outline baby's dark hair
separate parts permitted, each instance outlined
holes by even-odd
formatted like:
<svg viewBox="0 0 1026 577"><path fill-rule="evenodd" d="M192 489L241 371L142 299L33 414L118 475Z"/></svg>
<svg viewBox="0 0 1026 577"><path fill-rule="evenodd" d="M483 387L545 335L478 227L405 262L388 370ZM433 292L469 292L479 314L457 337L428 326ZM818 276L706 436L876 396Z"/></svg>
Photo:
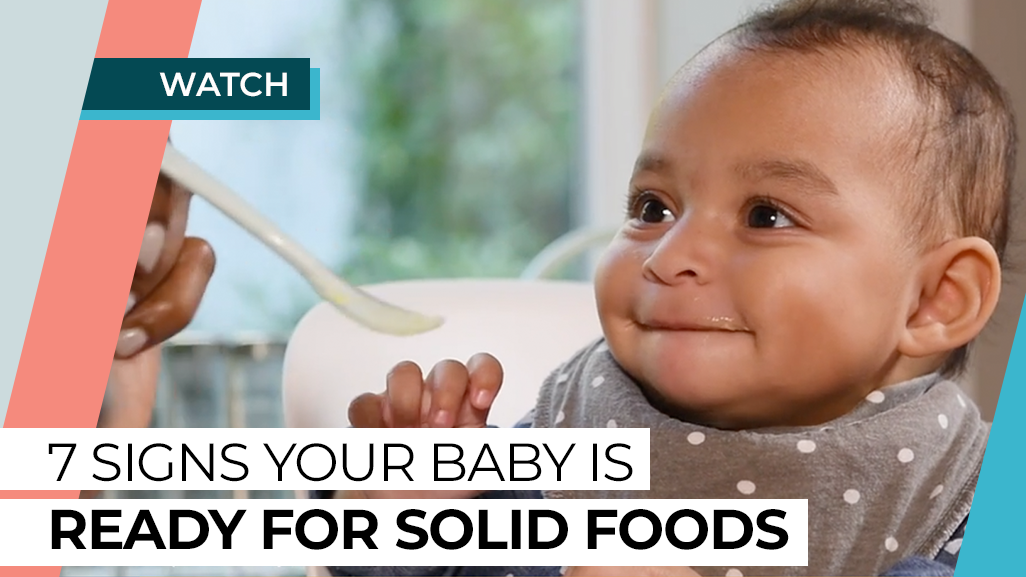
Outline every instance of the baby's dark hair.
<svg viewBox="0 0 1026 577"><path fill-rule="evenodd" d="M909 77L923 105L923 114L912 124L909 171L921 177L921 194L910 195L909 204L916 217L919 238L933 244L953 233L963 237L976 236L991 242L1004 267L1009 235L1009 219L1017 143L1014 114L1006 94L983 64L967 49L930 28L931 13L912 0L784 0L753 14L727 35L742 49L811 53L876 48L895 61ZM941 370L950 377L964 371L968 363L968 345L952 352Z"/></svg>

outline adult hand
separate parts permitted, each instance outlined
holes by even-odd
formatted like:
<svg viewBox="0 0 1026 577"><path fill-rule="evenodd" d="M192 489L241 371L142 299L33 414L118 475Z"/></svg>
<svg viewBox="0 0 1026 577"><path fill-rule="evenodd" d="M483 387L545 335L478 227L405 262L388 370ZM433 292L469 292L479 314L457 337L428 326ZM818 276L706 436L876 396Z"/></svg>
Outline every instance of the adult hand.
<svg viewBox="0 0 1026 577"><path fill-rule="evenodd" d="M214 268L214 254L209 244L199 238L185 238L185 231L191 194L161 174L156 182L146 227L119 336L97 425L104 428L143 428L149 426L155 401L160 369L161 353L159 345L183 329L194 316ZM100 491L83 491L82 498L96 497Z"/></svg>
<svg viewBox="0 0 1026 577"><path fill-rule="evenodd" d="M161 173L157 180L122 325L115 352L115 359L130 358L164 341L181 331L193 318L214 269L215 261L214 254L208 242L198 238L185 237L185 232L191 194Z"/></svg>

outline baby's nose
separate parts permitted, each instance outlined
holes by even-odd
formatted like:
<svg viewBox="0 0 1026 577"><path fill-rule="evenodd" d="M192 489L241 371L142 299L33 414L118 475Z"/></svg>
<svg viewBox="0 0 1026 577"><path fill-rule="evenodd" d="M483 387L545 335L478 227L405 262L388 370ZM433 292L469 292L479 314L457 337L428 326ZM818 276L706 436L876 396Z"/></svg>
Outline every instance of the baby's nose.
<svg viewBox="0 0 1026 577"><path fill-rule="evenodd" d="M648 281L669 285L691 282L705 284L714 279L716 262L722 262L723 243L718 238L722 232L715 229L711 223L701 223L696 219L680 220L664 235L644 263L644 273Z"/></svg>

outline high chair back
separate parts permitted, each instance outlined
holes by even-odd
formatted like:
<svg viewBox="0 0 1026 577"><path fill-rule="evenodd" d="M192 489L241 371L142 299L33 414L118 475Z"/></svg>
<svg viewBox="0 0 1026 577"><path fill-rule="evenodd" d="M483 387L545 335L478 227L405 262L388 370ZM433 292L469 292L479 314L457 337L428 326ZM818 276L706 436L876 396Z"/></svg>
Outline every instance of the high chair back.
<svg viewBox="0 0 1026 577"><path fill-rule="evenodd" d="M601 335L591 283L512 280L417 280L361 287L380 298L411 309L444 316L446 324L432 332L407 338L377 334L354 323L325 302L314 307L301 320L288 343L284 358L283 397L286 427L347 427L347 406L359 393L384 391L386 375L395 364L408 359L417 363L426 374L436 362L450 358L464 362L478 352L489 352L503 364L505 379L490 416L491 425L512 426L533 407L538 389L549 373L583 346Z"/></svg>

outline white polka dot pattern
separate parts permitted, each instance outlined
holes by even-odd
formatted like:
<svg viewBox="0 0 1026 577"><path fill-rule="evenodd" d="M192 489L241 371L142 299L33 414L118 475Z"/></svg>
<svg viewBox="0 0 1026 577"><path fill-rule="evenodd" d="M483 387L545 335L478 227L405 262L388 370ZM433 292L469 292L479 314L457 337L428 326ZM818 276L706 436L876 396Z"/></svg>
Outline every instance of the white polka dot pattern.
<svg viewBox="0 0 1026 577"><path fill-rule="evenodd" d="M893 537L888 537L885 541L885 546L888 551L893 552L897 550L899 545L898 541Z"/></svg>
<svg viewBox="0 0 1026 577"><path fill-rule="evenodd" d="M605 346L599 344L584 364L564 366L549 383L552 411L546 411L546 422L538 426L639 427L652 429L652 492L660 498L684 498L675 487L684 486L705 498L792 498L809 494L809 507L829 512L820 523L810 517L810 529L821 539L849 539L863 558L894 563L922 538L915 527L908 533L904 517L930 514L962 497L965 478L959 471L935 468L951 443L962 444L962 435L979 420L970 403L953 383L922 380L922 384L900 385L869 392L851 414L818 426L782 427L780 431L755 429L739 430L702 426L668 412L653 409L642 387L617 365ZM890 493L882 488L897 488L910 499L905 511L892 511ZM744 577L742 570L725 565L712 574ZM938 537L934 550L961 546ZM857 536L844 527L860 526ZM746 567L744 573L760 574L756 568ZM869 477L860 473L869 467L874 472ZM974 456L959 460L960 467Z"/></svg>

